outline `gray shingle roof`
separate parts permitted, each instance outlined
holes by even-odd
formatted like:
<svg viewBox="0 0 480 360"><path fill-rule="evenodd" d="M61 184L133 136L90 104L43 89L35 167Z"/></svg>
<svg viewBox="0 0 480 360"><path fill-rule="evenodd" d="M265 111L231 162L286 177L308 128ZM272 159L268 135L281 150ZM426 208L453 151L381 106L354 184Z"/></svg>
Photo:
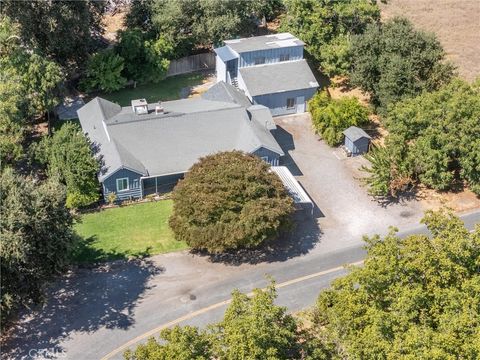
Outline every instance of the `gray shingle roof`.
<svg viewBox="0 0 480 360"><path fill-rule="evenodd" d="M353 142L354 142L362 138L366 138L371 139L371 137L362 129L355 126L352 126L347 129L343 131L343 134Z"/></svg>
<svg viewBox="0 0 480 360"><path fill-rule="evenodd" d="M302 60L282 62L257 66L245 67L239 69L240 74L251 96L261 95L310 88L317 88L319 85L306 61L303 58Z"/></svg>
<svg viewBox="0 0 480 360"><path fill-rule="evenodd" d="M283 156L283 151L265 125L265 113L258 109L252 113L247 112L246 107L233 102L213 101L200 98L162 102L165 113L156 115L154 111L144 115L135 115L130 107L121 107L103 99L95 98L77 112L83 129L94 143L98 144L105 164L105 171L98 177L102 181L120 168L127 168L135 171L144 176L151 176L186 172L200 157L221 151L240 150L251 153L262 146ZM150 104L149 108L155 108L155 104ZM257 120L256 114L262 114ZM225 89L221 84L219 88Z"/></svg>
<svg viewBox="0 0 480 360"><path fill-rule="evenodd" d="M261 50L276 48L291 47L295 46L304 45L304 43L293 35L289 33L280 33L278 34L274 34L262 36L258 36L224 41L225 45L233 49L236 53L240 53Z"/></svg>
<svg viewBox="0 0 480 360"><path fill-rule="evenodd" d="M207 100L227 102L232 102L241 106L248 107L252 105L249 99L241 91L237 89L233 86L224 82L225 81L220 81L208 89L206 92L202 94L202 98Z"/></svg>

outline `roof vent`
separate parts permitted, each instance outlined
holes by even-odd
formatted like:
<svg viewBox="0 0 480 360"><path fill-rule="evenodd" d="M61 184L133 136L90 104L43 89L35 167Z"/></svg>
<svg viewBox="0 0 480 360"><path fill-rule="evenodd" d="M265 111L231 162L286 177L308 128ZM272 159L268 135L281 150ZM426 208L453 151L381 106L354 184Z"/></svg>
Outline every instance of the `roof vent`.
<svg viewBox="0 0 480 360"><path fill-rule="evenodd" d="M160 102L158 106L157 104L155 107L155 114L162 114L164 113L164 109L160 104Z"/></svg>
<svg viewBox="0 0 480 360"><path fill-rule="evenodd" d="M131 103L132 109L135 114L139 115L144 114L148 114L148 104L146 100L147 99L138 99L136 100L132 100Z"/></svg>

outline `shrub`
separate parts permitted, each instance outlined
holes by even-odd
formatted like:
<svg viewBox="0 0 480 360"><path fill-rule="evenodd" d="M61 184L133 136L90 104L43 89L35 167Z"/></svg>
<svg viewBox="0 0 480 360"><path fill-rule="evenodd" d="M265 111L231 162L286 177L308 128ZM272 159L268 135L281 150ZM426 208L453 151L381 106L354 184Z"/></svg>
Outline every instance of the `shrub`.
<svg viewBox="0 0 480 360"><path fill-rule="evenodd" d="M110 92L118 90L124 87L126 83L126 79L121 75L124 68L124 59L120 56L116 54L111 50L106 50L95 54L90 57L87 63L87 67L85 75L81 83L82 87L87 91L102 90L100 91Z"/></svg>
<svg viewBox="0 0 480 360"><path fill-rule="evenodd" d="M107 202L111 205L113 205L117 199L117 196L115 192L110 192L109 194L108 192L107 198Z"/></svg>
<svg viewBox="0 0 480 360"><path fill-rule="evenodd" d="M340 144L343 139L343 131L351 126L360 126L368 122L368 112L367 108L360 104L357 98L351 97L347 97L340 99L331 99L325 90L316 94L309 102L309 109L312 115L312 121L315 130L329 146L334 146Z"/></svg>
<svg viewBox="0 0 480 360"><path fill-rule="evenodd" d="M287 193L280 179L269 171L269 165L256 156L237 151L220 153L205 157L195 164L175 188L172 195L174 202L173 213L169 221L177 240L184 241L194 249L205 249L211 252L221 252L228 249L257 246L265 240L276 236L294 209L292 200Z"/></svg>

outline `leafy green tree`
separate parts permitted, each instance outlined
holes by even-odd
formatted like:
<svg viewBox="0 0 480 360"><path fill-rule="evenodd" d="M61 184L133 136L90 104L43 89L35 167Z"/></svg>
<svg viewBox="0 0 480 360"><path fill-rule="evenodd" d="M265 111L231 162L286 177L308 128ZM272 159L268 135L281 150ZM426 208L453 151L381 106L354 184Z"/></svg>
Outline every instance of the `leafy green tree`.
<svg viewBox="0 0 480 360"><path fill-rule="evenodd" d="M59 96L58 88L64 78L61 68L54 62L46 59L36 54L31 54L24 64L24 68L21 70L26 96L26 100L29 105L29 109L33 115L38 114L42 114L53 109L59 102Z"/></svg>
<svg viewBox="0 0 480 360"><path fill-rule="evenodd" d="M230 249L256 246L264 241L277 235L282 226L288 223L288 218L294 209L292 200L287 193L280 179L269 171L269 165L256 156L237 151L220 153L204 157L194 165L173 191L174 208L169 222L177 240L184 241L193 249L205 249L211 252L220 252Z"/></svg>
<svg viewBox="0 0 480 360"><path fill-rule="evenodd" d="M173 359L185 360L196 359L279 359L303 359L309 349L301 340L305 339L305 334L298 330L295 319L290 315L286 313L286 309L275 305L276 292L273 284L265 290L255 289L252 298L235 290L232 294L232 301L227 309L223 320L219 323L212 325L204 331L189 326L163 330L160 336L161 342L152 338L144 345L140 345L133 351L127 351L124 358L128 360ZM324 354L323 349L318 348L317 355ZM318 355L318 359L324 358Z"/></svg>
<svg viewBox="0 0 480 360"><path fill-rule="evenodd" d="M51 179L43 184L15 173L12 169L6 168L0 175L0 211L2 215L0 219L0 231L2 240L0 244L1 292L1 317L2 323L8 319L16 309L33 302L37 302L42 299L45 282L52 276L62 271L69 260L69 255L75 243L71 228L72 224L72 217L65 207L65 191L63 186Z"/></svg>
<svg viewBox="0 0 480 360"><path fill-rule="evenodd" d="M129 79L142 82L157 82L165 78L170 63L169 59L174 56L174 49L172 43L165 37L160 37L156 40L148 38L148 35L138 28L124 30L119 33L119 41L115 48L117 52L125 61L124 75Z"/></svg>
<svg viewBox="0 0 480 360"><path fill-rule="evenodd" d="M128 360L149 360L153 359L160 360L169 360L173 359L180 360L206 360L211 358L209 347L210 342L204 331L201 331L197 328L189 326L182 327L176 326L171 329L165 329L161 331L160 338L166 343L161 343L153 338L149 338L146 344L139 345L134 351L125 351L124 358Z"/></svg>
<svg viewBox="0 0 480 360"><path fill-rule="evenodd" d="M453 74L453 66L445 61L445 54L441 45L434 35L416 30L408 20L401 18L394 18L383 24L370 24L362 35L354 36L352 41L351 54L353 61L351 76L352 83L371 95L372 102L381 114L385 114L388 106L403 98L415 96L425 90L430 91L435 90L450 80Z"/></svg>
<svg viewBox="0 0 480 360"><path fill-rule="evenodd" d="M130 3L128 14L127 12L124 20L124 24L127 29L133 29L137 28L143 31L148 32L152 32L152 5L154 0L135 0Z"/></svg>
<svg viewBox="0 0 480 360"><path fill-rule="evenodd" d="M18 74L12 69L1 68L0 71L0 162L3 164L10 164L18 160L22 157L22 143L24 139L24 131L21 125L21 108L22 99L21 95L22 87L20 82L15 78Z"/></svg>
<svg viewBox="0 0 480 360"><path fill-rule="evenodd" d="M299 358L300 346L298 342L299 335L295 319L286 313L286 309L275 305L276 291L272 284L266 291L256 289L252 298L235 290L232 295L232 303L226 311L223 321L213 327L213 339L212 349L216 358L227 359L241 358L246 359L286 359Z"/></svg>
<svg viewBox="0 0 480 360"><path fill-rule="evenodd" d="M283 3L279 0L244 1L240 0L201 0L197 1L181 0L147 0L134 2L125 20L129 28L138 28L145 32L148 40L162 38L174 45L174 58L188 55L198 48L210 48L214 45L219 45L223 40L240 36L253 35L256 28L255 19L266 17L268 20L276 16L283 10Z"/></svg>
<svg viewBox="0 0 480 360"><path fill-rule="evenodd" d="M95 48L95 40L101 35L103 28L101 23L105 8L105 2L92 0L80 1L44 1L38 2L7 0L2 0L2 12L20 24L20 28L22 41L30 47L38 50L40 54L53 59L64 67L82 66L89 54Z"/></svg>
<svg viewBox="0 0 480 360"><path fill-rule="evenodd" d="M317 335L324 336L335 345L336 358L369 359L477 359L480 355L480 251L480 228L478 224L474 233L469 233L460 219L449 213L441 212L427 212L423 220L432 234L432 238L422 234L412 235L402 239L393 230L383 239L378 236L366 238L367 257L362 267L352 268L350 274L333 282L331 289L321 293L315 309L314 328Z"/></svg>
<svg viewBox="0 0 480 360"><path fill-rule="evenodd" d="M86 91L102 90L100 91L110 92L118 90L124 87L126 83L126 79L121 75L124 68L124 59L120 56L116 54L111 50L105 50L91 56L88 61L85 76L82 80L82 85Z"/></svg>
<svg viewBox="0 0 480 360"><path fill-rule="evenodd" d="M327 76L335 76L339 75L344 76L349 74L352 61L351 56L351 41L349 35L340 35L332 39L332 41L322 47L322 51L320 55L322 70Z"/></svg>
<svg viewBox="0 0 480 360"><path fill-rule="evenodd" d="M86 206L91 204L99 199L99 185L97 179L97 174L100 169L99 159L95 158L92 148L92 145L88 139L82 132L78 125L73 123L66 123L50 137L45 137L36 149L37 160L46 165L49 177L58 179L61 182L66 185L67 192L66 203L67 207L74 208Z"/></svg>
<svg viewBox="0 0 480 360"><path fill-rule="evenodd" d="M369 156L373 166L368 170L370 176L366 181L371 187L371 191L380 195L388 195L387 188L392 194L405 183L417 181L429 187L439 190L447 190L460 183L464 182L479 195L480 163L478 144L480 128L480 89L477 83L469 84L456 78L449 84L436 91L422 94L414 98L401 101L391 108L384 122L389 132L386 150L376 150Z"/></svg>
<svg viewBox="0 0 480 360"><path fill-rule="evenodd" d="M339 99L331 99L325 90L316 94L309 102L309 109L311 113L313 125L315 130L329 146L334 146L340 144L344 138L343 131L351 126L360 126L368 122L368 110L359 102L357 98L351 97L346 97Z"/></svg>
<svg viewBox="0 0 480 360"><path fill-rule="evenodd" d="M306 50L320 64L322 69L330 75L344 74L346 69L351 69L348 41L349 35L362 34L368 24L377 23L380 18L380 11L375 1L363 0L328 1L306 0L285 0L285 6L287 11L281 22L280 30L293 33L306 43Z"/></svg>

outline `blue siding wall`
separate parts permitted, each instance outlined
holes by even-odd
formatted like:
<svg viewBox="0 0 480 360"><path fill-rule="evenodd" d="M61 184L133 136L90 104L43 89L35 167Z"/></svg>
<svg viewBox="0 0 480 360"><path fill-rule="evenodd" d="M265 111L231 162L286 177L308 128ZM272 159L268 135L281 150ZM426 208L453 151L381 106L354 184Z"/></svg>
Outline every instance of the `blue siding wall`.
<svg viewBox="0 0 480 360"><path fill-rule="evenodd" d="M345 137L345 141L344 144L347 149L353 154L351 155L359 155L368 152L369 144L369 139L365 138L358 139L357 141L353 142L347 137Z"/></svg>
<svg viewBox="0 0 480 360"><path fill-rule="evenodd" d="M297 113L298 106L297 101L297 97L304 97L304 102L306 103L315 93L317 89L315 88L307 88L309 89L304 89L292 91L277 93L262 95L253 97L252 100L254 104L260 104L265 106L269 108L273 116L292 114ZM295 106L291 109L287 109L287 98L295 98ZM305 112L307 109L305 103L305 110Z"/></svg>
<svg viewBox="0 0 480 360"><path fill-rule="evenodd" d="M139 198L142 196L141 187L141 181L140 179L141 175L130 170L126 169L120 169L109 177L103 181L103 190L105 199L110 192L115 192L118 200L126 200L132 198ZM121 178L128 178L129 190L123 191L117 191L116 180Z"/></svg>
<svg viewBox="0 0 480 360"><path fill-rule="evenodd" d="M274 166L278 166L279 164L280 155L277 153L263 147L257 149L253 154L261 158L269 158L264 160Z"/></svg>
<svg viewBox="0 0 480 360"><path fill-rule="evenodd" d="M239 68L253 66L255 65L255 58L261 57L265 57L265 63L275 63L280 61L280 56L284 54L289 54L289 61L298 60L303 59L303 46L293 46L295 47L273 48L271 49L254 51L250 52L240 53L239 64Z"/></svg>

